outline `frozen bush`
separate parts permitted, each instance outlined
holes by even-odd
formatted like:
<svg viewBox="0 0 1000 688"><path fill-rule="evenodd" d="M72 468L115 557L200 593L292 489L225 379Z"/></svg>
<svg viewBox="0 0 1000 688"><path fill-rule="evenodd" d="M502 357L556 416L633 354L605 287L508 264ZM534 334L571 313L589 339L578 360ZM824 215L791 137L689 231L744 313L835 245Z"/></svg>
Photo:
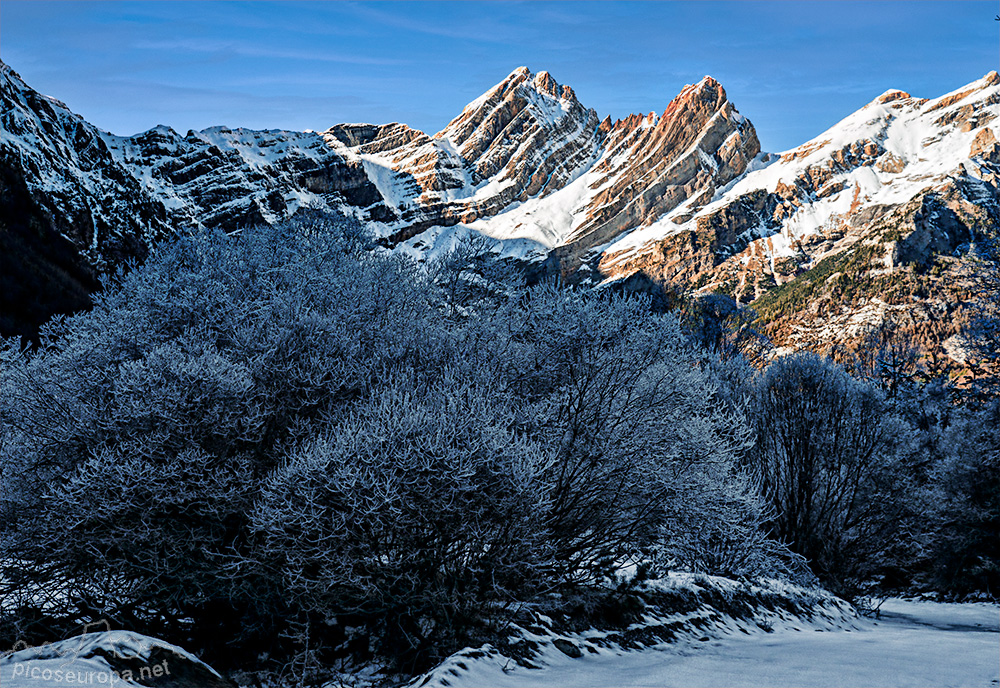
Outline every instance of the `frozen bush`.
<svg viewBox="0 0 1000 688"><path fill-rule="evenodd" d="M547 496L543 477L552 458L540 445L512 431L515 415L507 402L487 387L446 376L423 391L409 380L391 379L346 419L299 448L268 480L252 519L268 558L278 563L288 592L312 612L326 615L349 614L369 621L385 656L426 663L443 649L449 650L482 619L530 596L538 589L551 552L541 527Z"/></svg>
<svg viewBox="0 0 1000 688"><path fill-rule="evenodd" d="M324 661L376 651L402 668L415 668L487 629L499 633L512 607L544 591L601 580L624 561L643 559L666 539L708 567L736 559L719 554L717 540L698 542L690 527L738 538L731 490L740 458L750 444L738 370L721 394L713 371L673 316L652 313L644 300L543 286L526 289L480 250L456 252L457 282L432 269L431 277L394 253L366 251L356 224L342 218L316 218L229 236L211 232L160 246L145 264L111 281L91 312L52 323L39 350L23 352L8 341L0 385L3 453L0 487L0 630L35 623L36 639L97 617L199 648L223 669L269 656L279 668L297 654L300 680Z"/></svg>
<svg viewBox="0 0 1000 688"><path fill-rule="evenodd" d="M929 581L935 589L959 598L976 593L987 594L995 599L1000 589L1000 401L995 400L985 408L953 425L947 433L944 456L934 465L927 503L930 508L928 546L930 575Z"/></svg>

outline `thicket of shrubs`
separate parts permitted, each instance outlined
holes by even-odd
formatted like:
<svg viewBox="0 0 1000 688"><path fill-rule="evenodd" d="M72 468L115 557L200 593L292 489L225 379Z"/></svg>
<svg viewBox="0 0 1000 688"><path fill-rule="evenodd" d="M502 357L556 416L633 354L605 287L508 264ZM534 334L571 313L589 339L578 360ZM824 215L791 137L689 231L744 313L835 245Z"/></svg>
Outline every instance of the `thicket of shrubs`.
<svg viewBox="0 0 1000 688"><path fill-rule="evenodd" d="M743 312L714 305L693 318L656 312L648 299L522 283L516 272L467 245L428 270L367 246L357 225L344 218L319 217L228 236L210 233L161 246L144 265L107 283L91 312L50 322L37 349L23 351L15 340L5 342L0 407L0 644L49 640L97 618L186 645L223 669L251 668L303 682L324 666L376 657L407 673L423 669L453 650L498 631L514 608L555 590L603 585L626 562L656 573L678 567L736 576L812 577L848 597L872 582L933 585L952 593L997 589L997 550L997 405L966 411L927 385L907 384L890 398L874 379L859 380L829 361L808 354L783 358L758 375L739 352L760 350Z"/></svg>

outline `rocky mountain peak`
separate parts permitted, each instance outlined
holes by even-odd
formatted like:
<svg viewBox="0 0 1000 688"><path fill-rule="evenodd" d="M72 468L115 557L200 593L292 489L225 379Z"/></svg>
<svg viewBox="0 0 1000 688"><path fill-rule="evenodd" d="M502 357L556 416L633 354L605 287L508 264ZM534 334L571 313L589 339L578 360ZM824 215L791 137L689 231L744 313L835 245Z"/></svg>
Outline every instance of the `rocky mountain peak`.
<svg viewBox="0 0 1000 688"><path fill-rule="evenodd" d="M529 80L534 76L528 67L522 65L512 71L505 80L502 81L501 84L514 78L519 78L523 80Z"/></svg>
<svg viewBox="0 0 1000 688"><path fill-rule="evenodd" d="M727 96L724 89L719 81L709 75L705 75L701 80L694 84L686 85L674 100L682 100L694 98L722 99L725 100Z"/></svg>
<svg viewBox="0 0 1000 688"><path fill-rule="evenodd" d="M885 92L873 100L871 104L884 104L904 99L908 99L912 97L910 94L904 91L896 89L890 89Z"/></svg>
<svg viewBox="0 0 1000 688"><path fill-rule="evenodd" d="M661 118L663 121L688 117L703 119L706 115L711 116L722 109L728 101L726 93L721 84L710 76L706 76L696 84L685 86L681 91L668 105Z"/></svg>
<svg viewBox="0 0 1000 688"><path fill-rule="evenodd" d="M494 215L510 204L554 193L592 164L599 152L602 135L596 112L581 105L570 87L559 84L549 72L532 73L527 67L519 67L488 91L468 104L459 115L433 137L399 125L336 125L324 135L349 158L363 165L397 216L380 229L387 243L394 246L432 227L474 222Z"/></svg>
<svg viewBox="0 0 1000 688"><path fill-rule="evenodd" d="M570 111L576 109L589 113L594 112L581 107L571 87L560 85L546 70L534 75L527 67L519 67L494 87L467 105L460 116L450 122L446 128L437 134L434 138L447 138L456 143L464 142L484 124L491 129L506 126L523 111L528 110L527 115L539 121L559 118L559 110Z"/></svg>
<svg viewBox="0 0 1000 688"><path fill-rule="evenodd" d="M668 105L662 114L633 114L612 124L607 118L600 127L605 133L604 154L592 171L597 178L591 187L598 189L587 207L587 215L571 235L580 250L604 243L628 231L656 225L663 217L683 205L696 209L710 200L717 189L743 173L761 149L753 127L729 102L722 85L710 76L695 84L686 86Z"/></svg>
<svg viewBox="0 0 1000 688"><path fill-rule="evenodd" d="M537 74L531 82L534 88L540 92L545 93L555 98L562 98L562 89L552 76L546 71L542 71Z"/></svg>
<svg viewBox="0 0 1000 688"><path fill-rule="evenodd" d="M457 148L465 162L471 163L477 180L493 176L531 149L541 152L562 144L561 139L585 138L588 142L584 147L591 149L598 125L596 113L578 103L571 88L561 85L546 71L533 74L525 66L514 71L509 77L465 108L462 114L434 137L448 141Z"/></svg>

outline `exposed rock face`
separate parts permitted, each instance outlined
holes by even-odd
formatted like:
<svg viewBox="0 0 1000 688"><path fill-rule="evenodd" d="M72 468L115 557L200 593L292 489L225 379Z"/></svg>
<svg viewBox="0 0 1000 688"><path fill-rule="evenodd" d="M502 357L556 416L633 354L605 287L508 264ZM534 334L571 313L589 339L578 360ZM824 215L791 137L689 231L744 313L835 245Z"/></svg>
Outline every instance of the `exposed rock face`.
<svg viewBox="0 0 1000 688"><path fill-rule="evenodd" d="M171 232L164 205L148 193L130 171L115 160L99 131L68 110L63 103L34 92L7 66L0 63L0 100L3 116L0 132L0 161L12 184L22 184L28 188L40 213L55 232L68 238L91 264L99 266L122 259L145 255L147 240L155 240Z"/></svg>
<svg viewBox="0 0 1000 688"><path fill-rule="evenodd" d="M995 164L1000 163L1000 146L992 129L986 128L979 128L970 149L969 158L980 157L987 161Z"/></svg>
<svg viewBox="0 0 1000 688"><path fill-rule="evenodd" d="M660 115L632 115L616 122L606 119L598 125L592 111L572 117L578 123L571 127L564 125L550 163L539 168L536 159L517 156L505 169L540 170L531 183L518 182L509 186L517 195L500 197L500 207L511 198L521 205L507 205L489 217L485 212L460 218L473 229L500 239L525 239L543 248L541 272L572 275L592 261L596 249L621 235L655 226L667 213L679 208L692 213L710 200L717 189L743 174L760 150L753 126L735 110L720 84L708 76L699 83L685 88ZM467 123L479 121L481 107L505 111L496 101L508 82L531 76L526 70L517 70L499 87L466 109L466 113L437 136L464 131ZM532 85L544 84L543 97L573 94L543 73L530 80ZM562 105L568 117L576 111L575 99ZM465 144L463 156L478 154ZM474 141L486 142L489 135L475 135ZM535 143L521 150L535 150Z"/></svg>
<svg viewBox="0 0 1000 688"><path fill-rule="evenodd" d="M645 118L634 115L611 126L607 134L605 153L592 171L601 179L600 188L588 204L584 222L576 228L570 238L587 247L599 244L628 229L649 225L686 201L693 200L692 208L709 199L716 189L743 173L760 148L754 129L733 107L720 84L709 76L696 85L686 87L671 103L659 119L652 114Z"/></svg>
<svg viewBox="0 0 1000 688"><path fill-rule="evenodd" d="M361 164L346 160L317 133L304 132L230 130L221 126L181 136L166 126L127 138L102 132L68 110L64 104L33 91L6 65L0 65L0 99L3 105L3 127L0 133L0 164L29 189L35 201L57 231L71 240L90 264L102 269L128 258L143 257L152 243L189 227L220 227L230 230L250 223L271 222L288 217L300 207L323 209L347 206L363 209L369 217L392 217Z"/></svg>
<svg viewBox="0 0 1000 688"><path fill-rule="evenodd" d="M581 106L571 88L559 85L546 71L535 75L522 66L469 106L443 130L431 137L398 123L375 128L369 125L338 125L324 132L329 142L342 145L345 157L362 161L382 193L399 215L397 221L386 223L383 231L392 245L405 240L432 226L450 226L490 217L514 203L547 196L581 174L598 158L602 136L596 112Z"/></svg>
<svg viewBox="0 0 1000 688"><path fill-rule="evenodd" d="M320 135L311 132L257 131L216 127L182 136L168 127L160 127L133 137L103 136L114 158L140 180L147 191L163 202L173 227L197 226L231 228L266 222L271 223L288 217L301 207L328 209L346 206L362 208L371 216L391 216L376 188L360 164L347 160L328 145Z"/></svg>
<svg viewBox="0 0 1000 688"><path fill-rule="evenodd" d="M771 160L761 158L762 168L748 173L697 213L668 213L660 237L629 235L605 249L599 267L604 276L625 277L641 271L655 279L706 291L723 290L758 309L781 344L810 345L849 340L893 309L904 311L916 330L935 330L934 345L955 329L965 289L956 276L957 257L974 238L1000 228L999 154L994 121L1000 110L1000 80L995 73L936 100L917 99L901 91L887 92L812 141Z"/></svg>
<svg viewBox="0 0 1000 688"><path fill-rule="evenodd" d="M522 201L537 195L544 196L561 188L595 158L600 138L596 111L581 106L571 88L559 85L546 71L533 76L527 68L522 67L469 107L434 138L450 143L465 162L475 186L489 179L500 186L511 185L513 198ZM507 206L502 199L491 204L495 211Z"/></svg>

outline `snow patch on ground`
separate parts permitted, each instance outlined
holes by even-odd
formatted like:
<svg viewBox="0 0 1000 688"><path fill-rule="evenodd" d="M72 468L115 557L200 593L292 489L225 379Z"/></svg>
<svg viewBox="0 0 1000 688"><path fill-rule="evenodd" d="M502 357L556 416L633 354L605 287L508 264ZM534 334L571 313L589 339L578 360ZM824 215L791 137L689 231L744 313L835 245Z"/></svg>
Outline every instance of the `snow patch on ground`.
<svg viewBox="0 0 1000 688"><path fill-rule="evenodd" d="M574 659L551 643L535 661L537 669L524 668L488 646L462 651L411 685L416 686L447 686L451 688L485 686L561 686L766 687L793 686L822 688L853 687L997 686L1000 681L1000 612L996 603L954 604L889 599L881 606L882 619L876 620L832 616L810 620L776 617L770 627L727 620L696 637L694 633L673 643L662 643L634 652L612 647L590 648Z"/></svg>
<svg viewBox="0 0 1000 688"><path fill-rule="evenodd" d="M149 685L154 681L162 685L174 680L173 685L182 685L183 680L192 681L187 684L206 687L227 685L223 678L213 669L185 650L169 643L136 633L124 631L104 631L86 634L40 647L29 648L0 657L0 685L4 688L60 688L66 686L129 687Z"/></svg>
<svg viewBox="0 0 1000 688"><path fill-rule="evenodd" d="M493 645L464 649L410 684L411 688L468 686L661 685L661 680L631 679L629 666L647 656L664 657L664 653L685 656L732 638L755 637L774 632L859 630L866 625L846 602L824 592L776 581L740 582L711 576L675 573L663 579L646 582L642 588L649 600L659 600L660 606L649 605L638 620L616 630L594 628L572 632L539 611L532 622L513 626L511 636L502 650Z"/></svg>

